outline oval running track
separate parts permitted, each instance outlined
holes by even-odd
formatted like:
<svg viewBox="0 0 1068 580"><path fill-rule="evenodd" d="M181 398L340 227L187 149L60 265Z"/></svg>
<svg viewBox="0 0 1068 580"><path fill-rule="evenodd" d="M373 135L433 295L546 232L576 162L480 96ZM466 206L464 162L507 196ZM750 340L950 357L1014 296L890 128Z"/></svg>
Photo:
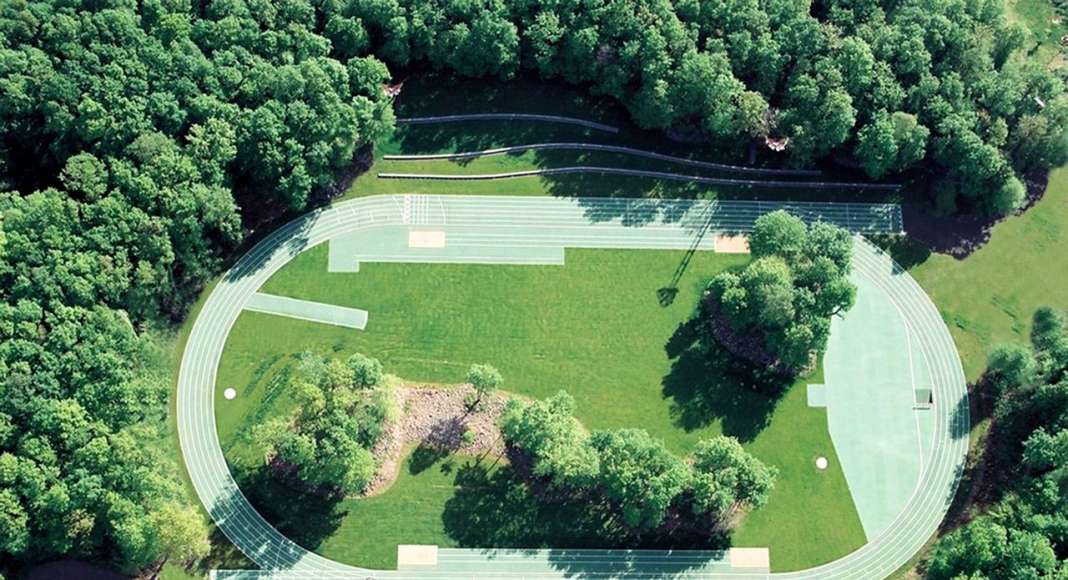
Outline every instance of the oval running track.
<svg viewBox="0 0 1068 580"><path fill-rule="evenodd" d="M225 462L215 426L214 404L215 378L228 334L247 301L269 277L305 249L339 236L370 227L403 225L396 196L374 196L344 202L306 214L268 235L230 269L213 289L193 325L179 369L177 410L179 434L184 462L200 500L224 535L262 570L246 572L247 577L328 578L367 578L391 574L358 568L327 559L292 542L259 515L238 488ZM933 445L917 488L899 516L882 534L857 550L828 564L803 571L766 576L772 578L868 579L885 577L909 561L935 532L953 498L967 451L969 423L966 383L954 343L937 310L920 286L876 247L860 236L855 236L853 270L873 280L896 302L919 342L922 355L930 369L936 403L931 412L936 414ZM536 224L538 215L529 217Z"/></svg>

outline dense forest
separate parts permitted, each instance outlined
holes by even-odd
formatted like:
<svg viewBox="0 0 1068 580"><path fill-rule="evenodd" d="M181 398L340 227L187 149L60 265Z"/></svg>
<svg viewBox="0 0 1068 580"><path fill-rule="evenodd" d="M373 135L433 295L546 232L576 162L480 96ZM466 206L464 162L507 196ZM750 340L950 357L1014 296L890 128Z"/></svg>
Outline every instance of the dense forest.
<svg viewBox="0 0 1068 580"><path fill-rule="evenodd" d="M1000 346L991 354L982 385L986 396L993 399L992 443L984 451L983 465L987 482L981 503L987 503L985 512L965 514L975 518L939 540L928 567L928 577L938 580L956 578L1062 578L1068 575L1068 458L1068 326L1064 313L1044 307L1034 314L1030 348L1013 344Z"/></svg>
<svg viewBox="0 0 1068 580"><path fill-rule="evenodd" d="M828 157L859 164L874 179L909 170L922 174L939 209L1005 214L1025 196L1020 174L1065 162L1068 107L1063 81L1019 53L1023 29L1007 22L998 0L830 0L634 1L220 0L8 0L0 4L0 193L0 389L0 558L4 562L38 560L70 553L133 571L166 558L191 558L205 550L204 528L172 476L173 462L143 443L158 438L169 379L152 331L178 318L243 237L242 214L302 210L316 194L327 192L360 149L391 130L394 117L383 87L399 69L425 63L468 76L510 77L525 72L577 84L622 102L642 127L667 130L697 126L697 138L716 144L761 137L790 138L784 163L803 166Z"/></svg>

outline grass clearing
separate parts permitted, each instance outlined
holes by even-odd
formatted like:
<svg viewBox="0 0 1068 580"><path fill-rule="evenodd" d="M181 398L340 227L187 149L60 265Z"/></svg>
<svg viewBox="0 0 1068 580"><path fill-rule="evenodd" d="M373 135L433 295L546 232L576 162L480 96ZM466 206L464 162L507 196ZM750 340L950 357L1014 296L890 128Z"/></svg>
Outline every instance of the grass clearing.
<svg viewBox="0 0 1068 580"><path fill-rule="evenodd" d="M1068 260L1063 256L1068 243L1068 168L1060 168L1051 173L1045 196L1034 206L1021 215L1008 218L995 226L987 243L967 258L959 260L949 256L933 254L924 263L911 267L910 272L934 300L952 332L970 381L976 380L985 368L987 354L999 343L1010 342L1027 343L1032 313L1042 305L1068 310Z"/></svg>
<svg viewBox="0 0 1068 580"><path fill-rule="evenodd" d="M678 453L687 453L697 440L722 433L736 436L763 460L779 467L783 474L768 506L751 515L735 537L735 545L770 546L775 570L799 569L830 560L862 545L864 536L827 432L825 409L808 408L803 385L819 376L796 382L778 400L757 393L721 359L711 363L693 347L688 320L705 280L722 269L742 266L748 257L698 252L681 281L675 302L666 308L659 304L656 291L670 280L684 252L655 251L568 250L566 266L524 266L364 264L357 274L326 274L326 245L307 250L263 285L266 292L366 309L371 313L365 332L246 312L241 315L228 340L217 382L217 422L226 455L243 479L242 487L264 511L307 500L256 475L260 459L247 446L247 430L268 416L291 411L293 403L284 388L296 356L305 349L344 356L357 350L381 359L387 370L413 381L452 383L461 381L470 363L489 362L502 370L508 391L541 398L564 388L577 398L579 418L590 428L644 427ZM441 477L420 473L374 499L344 501L329 507L317 532L300 531L296 539L328 556L359 565L379 565L400 539L409 544L431 536L440 545L536 547L590 546L596 536L583 527L578 534L547 527L556 518L528 514L527 535L488 530L479 537L435 516L460 492L441 492ZM479 508L504 510L499 501L527 491L515 479L500 475L512 491L478 501ZM819 454L832 457L832 468L820 473L812 464ZM237 388L238 398L225 402L221 393L225 387ZM306 528L308 506L292 516ZM373 537L389 547L364 550ZM273 520L284 528L288 514L276 513ZM379 508L390 517L361 515ZM426 488L415 504L416 488Z"/></svg>

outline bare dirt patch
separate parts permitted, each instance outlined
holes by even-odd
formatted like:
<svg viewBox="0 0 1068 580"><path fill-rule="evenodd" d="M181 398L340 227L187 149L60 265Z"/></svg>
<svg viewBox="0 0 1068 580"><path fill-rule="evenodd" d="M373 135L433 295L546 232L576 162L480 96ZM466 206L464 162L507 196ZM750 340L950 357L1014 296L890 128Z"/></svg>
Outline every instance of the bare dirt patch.
<svg viewBox="0 0 1068 580"><path fill-rule="evenodd" d="M507 399L504 394L485 395L475 410L469 410L465 399L474 390L468 385L449 387L422 385L400 387L395 390L396 404L402 411L398 420L387 425L382 436L372 451L379 464L378 471L362 496L372 496L384 492L396 480L405 452L412 444L442 453L460 452L472 455L504 454L505 445L497 424ZM469 432L470 436L465 441L464 432Z"/></svg>

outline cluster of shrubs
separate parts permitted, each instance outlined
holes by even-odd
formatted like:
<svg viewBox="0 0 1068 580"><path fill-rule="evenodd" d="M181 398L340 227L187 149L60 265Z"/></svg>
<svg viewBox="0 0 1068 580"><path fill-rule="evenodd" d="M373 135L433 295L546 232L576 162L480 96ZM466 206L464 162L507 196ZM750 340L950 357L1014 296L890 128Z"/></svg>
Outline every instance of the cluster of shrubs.
<svg viewBox="0 0 1068 580"><path fill-rule="evenodd" d="M597 430L589 434L573 415L575 403L571 396L562 391L549 399L525 403L511 399L501 419L502 433L508 444L529 457L533 476L544 479L553 487L574 492L600 494L617 506L626 525L635 529L652 529L663 523L670 513L688 514L718 522L741 508L764 506L777 476L776 468L765 465L745 451L734 438L721 437L700 441L689 458L682 458L668 450L663 443L640 429Z"/></svg>
<svg viewBox="0 0 1068 580"><path fill-rule="evenodd" d="M293 391L298 406L292 416L272 419L256 427L252 435L268 463L276 468L276 472L295 477L301 482L317 489L345 494L361 493L373 479L377 466L371 450L382 434L385 422L396 419L398 411L392 392L392 379L384 374L379 360L356 353L345 360L332 360L306 352L300 364L300 378Z"/></svg>

